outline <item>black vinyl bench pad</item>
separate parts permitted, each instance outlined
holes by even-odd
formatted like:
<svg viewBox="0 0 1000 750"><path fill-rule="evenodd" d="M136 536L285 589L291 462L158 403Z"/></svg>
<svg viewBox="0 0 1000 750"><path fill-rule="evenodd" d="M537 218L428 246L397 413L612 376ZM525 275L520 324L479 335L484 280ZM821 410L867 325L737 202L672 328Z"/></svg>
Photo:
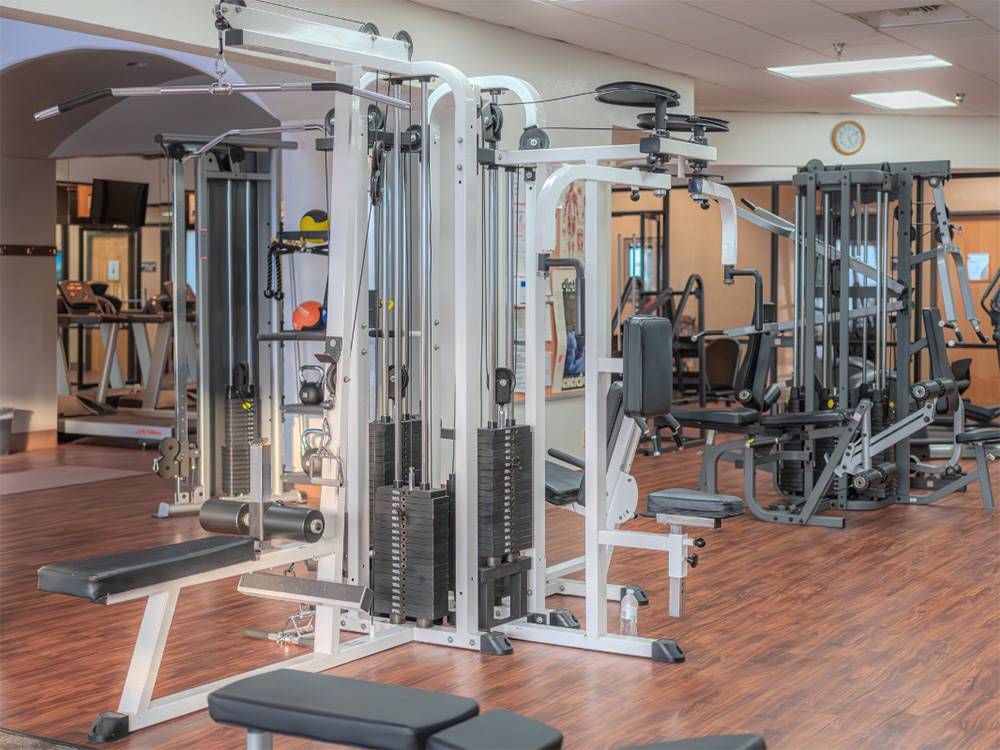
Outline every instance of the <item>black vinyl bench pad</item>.
<svg viewBox="0 0 1000 750"><path fill-rule="evenodd" d="M1000 442L1000 428L976 428L978 429L969 430L958 434L955 439L957 444L991 443Z"/></svg>
<svg viewBox="0 0 1000 750"><path fill-rule="evenodd" d="M502 749L558 750L562 747L563 737L559 731L548 725L505 710L497 710L487 712L437 733L429 739L426 750L498 750Z"/></svg>
<svg viewBox="0 0 1000 750"><path fill-rule="evenodd" d="M76 596L103 603L108 596L150 586L255 559L254 540L247 537L212 536L198 539L107 556L87 558L50 564L38 569L38 590Z"/></svg>
<svg viewBox="0 0 1000 750"><path fill-rule="evenodd" d="M712 409L708 408L672 409L671 414L684 426L696 428L716 429L724 431L728 428L741 428L755 424L760 417L760 412L746 407L734 407L736 408Z"/></svg>
<svg viewBox="0 0 1000 750"><path fill-rule="evenodd" d="M277 734L298 736L325 742L388 750L419 750L425 746L429 737L442 729L478 715L478 704L474 700L425 690L375 683L329 675L283 669L268 672L231 683L208 696L209 712L214 721Z"/></svg>

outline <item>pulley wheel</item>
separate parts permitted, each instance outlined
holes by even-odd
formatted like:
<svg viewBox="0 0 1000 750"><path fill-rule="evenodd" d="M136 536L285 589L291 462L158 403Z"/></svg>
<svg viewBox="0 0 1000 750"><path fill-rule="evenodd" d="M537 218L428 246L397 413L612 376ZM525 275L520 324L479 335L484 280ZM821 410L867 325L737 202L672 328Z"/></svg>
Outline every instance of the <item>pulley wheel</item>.
<svg viewBox="0 0 1000 750"><path fill-rule="evenodd" d="M414 45L413 40L409 33L404 30L399 30L393 35L393 39L403 41L407 49L408 59L412 60Z"/></svg>
<svg viewBox="0 0 1000 750"><path fill-rule="evenodd" d="M676 114L667 114L663 130L674 132L693 132L699 129L705 133L729 132L729 122L719 118L704 116ZM651 131L654 126L655 112L647 112L637 115L637 127Z"/></svg>
<svg viewBox="0 0 1000 750"><path fill-rule="evenodd" d="M664 101L667 107L674 107L679 104L680 94L675 90L653 84L629 81L622 81L605 84L596 89L597 95L596 100L603 103L621 106L634 107L656 107L659 102Z"/></svg>

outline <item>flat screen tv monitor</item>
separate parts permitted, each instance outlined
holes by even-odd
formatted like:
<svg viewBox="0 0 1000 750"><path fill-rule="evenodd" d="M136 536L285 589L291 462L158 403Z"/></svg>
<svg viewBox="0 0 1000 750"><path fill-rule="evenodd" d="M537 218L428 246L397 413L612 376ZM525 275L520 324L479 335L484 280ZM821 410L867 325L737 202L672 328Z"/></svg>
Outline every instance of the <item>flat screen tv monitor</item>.
<svg viewBox="0 0 1000 750"><path fill-rule="evenodd" d="M145 225L148 184L131 182L95 179L93 183L90 213L90 223L95 224L124 224L130 227L140 227Z"/></svg>

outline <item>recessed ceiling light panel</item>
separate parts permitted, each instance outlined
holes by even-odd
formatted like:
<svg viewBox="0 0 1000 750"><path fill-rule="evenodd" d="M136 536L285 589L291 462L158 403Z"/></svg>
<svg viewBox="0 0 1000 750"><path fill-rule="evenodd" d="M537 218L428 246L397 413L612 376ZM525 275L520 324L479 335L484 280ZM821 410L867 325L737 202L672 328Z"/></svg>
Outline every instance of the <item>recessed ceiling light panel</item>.
<svg viewBox="0 0 1000 750"><path fill-rule="evenodd" d="M844 60L826 63L773 67L767 68L770 72L793 78L807 78L901 71L946 67L950 67L950 63L933 55L921 55L861 60Z"/></svg>
<svg viewBox="0 0 1000 750"><path fill-rule="evenodd" d="M953 107L958 105L954 102L944 99L920 90L903 90L899 91L882 92L859 94L851 94L852 98L881 108L894 110L940 108Z"/></svg>

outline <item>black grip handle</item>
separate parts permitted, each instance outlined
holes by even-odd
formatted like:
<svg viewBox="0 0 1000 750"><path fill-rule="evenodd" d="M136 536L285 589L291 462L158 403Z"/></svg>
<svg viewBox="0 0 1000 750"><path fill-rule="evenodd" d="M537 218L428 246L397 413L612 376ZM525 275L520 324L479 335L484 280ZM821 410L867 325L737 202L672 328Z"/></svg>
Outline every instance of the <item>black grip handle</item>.
<svg viewBox="0 0 1000 750"><path fill-rule="evenodd" d="M311 83L311 91L318 92L330 91L350 94L354 94L354 87L348 84L338 82L326 81L320 81Z"/></svg>
<svg viewBox="0 0 1000 750"><path fill-rule="evenodd" d="M582 459L554 448L552 448L547 451L550 456L580 469L586 469L585 463Z"/></svg>

